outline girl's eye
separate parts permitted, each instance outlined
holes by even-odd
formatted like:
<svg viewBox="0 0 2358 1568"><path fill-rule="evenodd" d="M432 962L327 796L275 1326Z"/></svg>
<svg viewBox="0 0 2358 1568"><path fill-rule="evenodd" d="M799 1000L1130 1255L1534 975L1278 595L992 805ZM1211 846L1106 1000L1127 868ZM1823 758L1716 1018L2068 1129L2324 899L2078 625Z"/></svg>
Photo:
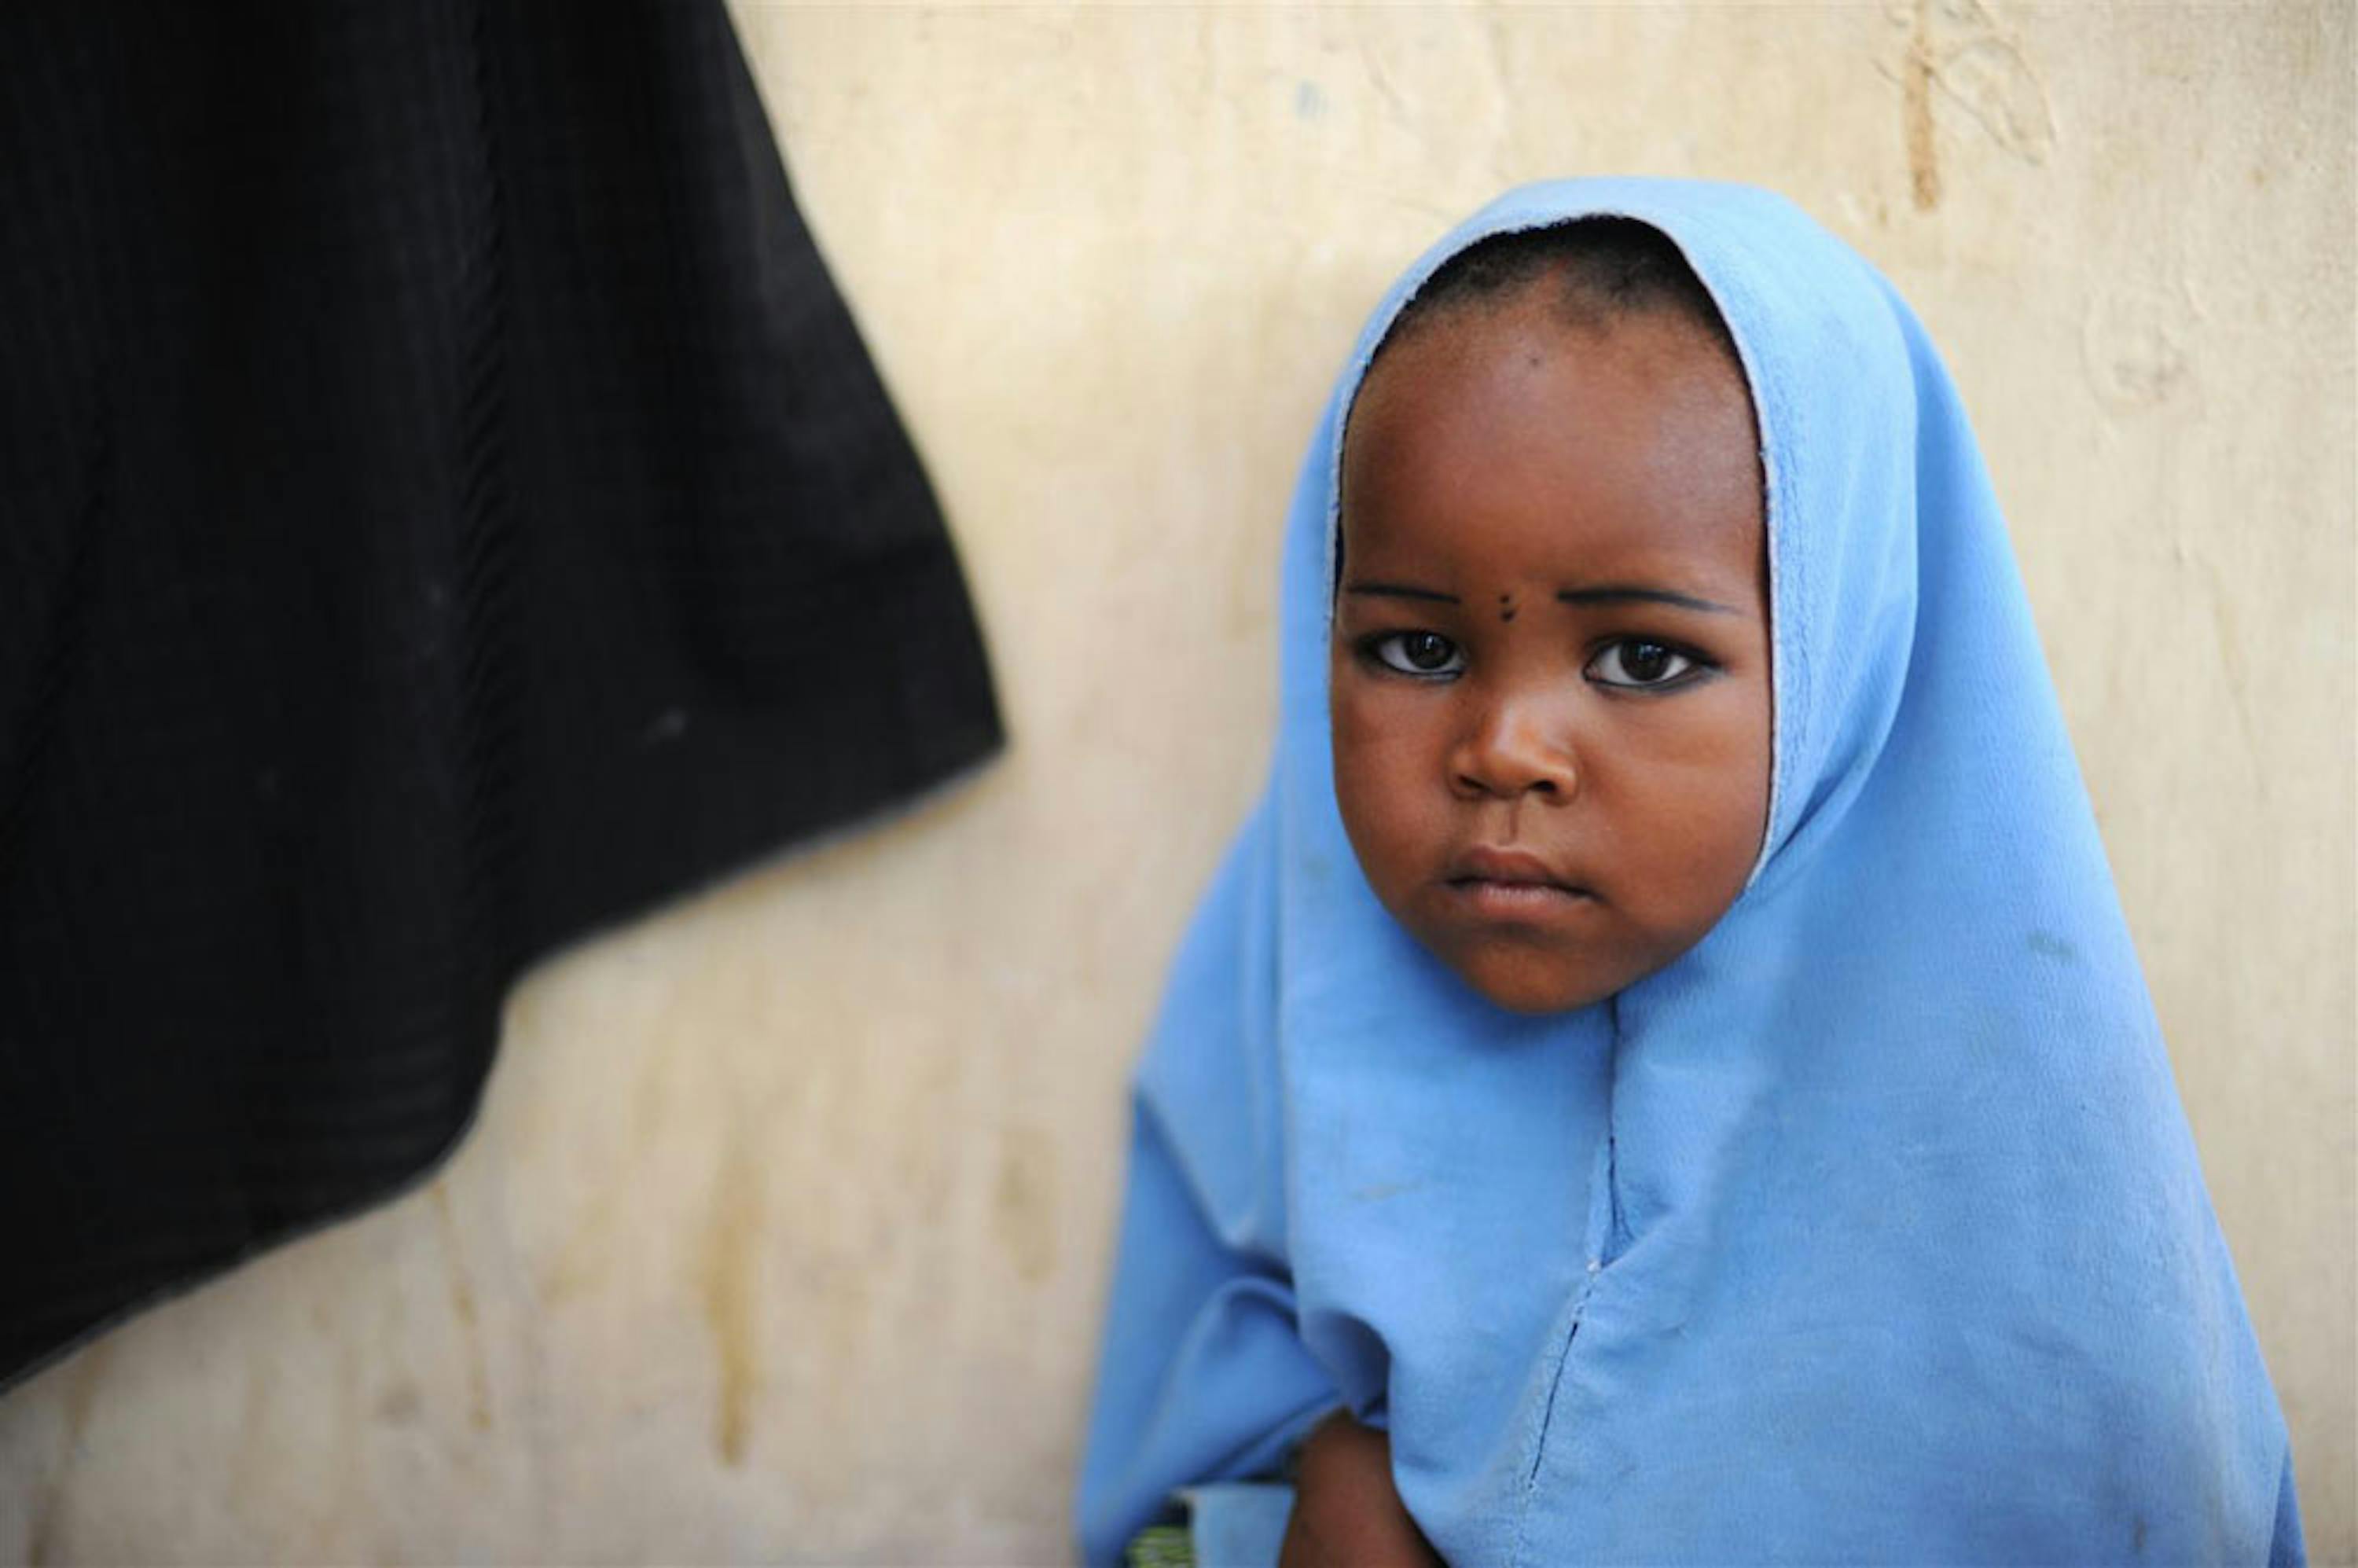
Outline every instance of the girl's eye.
<svg viewBox="0 0 2358 1568"><path fill-rule="evenodd" d="M1373 639L1369 648L1379 661L1389 668L1410 676L1431 676L1457 674L1464 666L1463 654L1454 641L1438 633L1422 631L1388 633Z"/></svg>
<svg viewBox="0 0 2358 1568"><path fill-rule="evenodd" d="M1700 666L1696 657L1664 643L1640 639L1625 639L1602 649L1589 663L1585 673L1602 685L1636 688L1660 688L1676 685Z"/></svg>

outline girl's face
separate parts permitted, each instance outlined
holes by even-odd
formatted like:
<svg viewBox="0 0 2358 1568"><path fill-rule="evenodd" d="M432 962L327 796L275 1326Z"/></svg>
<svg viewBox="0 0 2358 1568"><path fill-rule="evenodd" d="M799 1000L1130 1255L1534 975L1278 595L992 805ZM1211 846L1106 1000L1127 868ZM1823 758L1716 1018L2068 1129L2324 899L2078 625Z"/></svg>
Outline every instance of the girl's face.
<svg viewBox="0 0 2358 1568"><path fill-rule="evenodd" d="M1765 834L1771 753L1771 687L1760 470L1749 394L1727 351L1702 327L1664 310L1571 327L1531 289L1494 311L1456 308L1390 345L1360 389L1347 428L1342 487L1343 561L1331 651L1330 700L1336 792L1344 823L1374 892L1401 924L1486 998L1520 1013L1571 1010L1602 999L1666 965L1705 935L1741 892Z"/></svg>

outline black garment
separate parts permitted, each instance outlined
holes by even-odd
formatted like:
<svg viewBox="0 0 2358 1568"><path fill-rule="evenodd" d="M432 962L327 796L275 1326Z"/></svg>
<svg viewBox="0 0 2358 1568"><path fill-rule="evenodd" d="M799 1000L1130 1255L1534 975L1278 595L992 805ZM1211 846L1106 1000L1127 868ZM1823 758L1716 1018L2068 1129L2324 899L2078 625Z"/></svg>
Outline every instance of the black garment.
<svg viewBox="0 0 2358 1568"><path fill-rule="evenodd" d="M0 8L0 1381L133 1305L410 1180L452 1145L477 1102L507 980L550 946L770 848L942 778L991 751L1000 734L975 622L929 488L795 209L754 92L718 0L330 0L220 5L22 0Z"/></svg>

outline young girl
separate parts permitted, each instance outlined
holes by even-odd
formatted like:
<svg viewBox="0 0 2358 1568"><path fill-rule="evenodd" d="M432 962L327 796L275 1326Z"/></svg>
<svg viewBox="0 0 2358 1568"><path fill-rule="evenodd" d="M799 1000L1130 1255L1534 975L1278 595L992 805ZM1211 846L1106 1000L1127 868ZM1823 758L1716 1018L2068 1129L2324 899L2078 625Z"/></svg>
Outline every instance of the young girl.
<svg viewBox="0 0 2358 1568"><path fill-rule="evenodd" d="M1370 320L1306 461L1289 524L1275 778L1193 925L1141 1069L1122 1240L1078 1505L1087 1559L1109 1563L1187 1487L1299 1467L1288 1561L1439 1554L1452 1562L2297 1562L2301 1550L2285 1433L2214 1220L1996 506L1952 385L1913 316L1870 267L1779 198L1729 186L1601 179L1518 189L1422 257Z"/></svg>

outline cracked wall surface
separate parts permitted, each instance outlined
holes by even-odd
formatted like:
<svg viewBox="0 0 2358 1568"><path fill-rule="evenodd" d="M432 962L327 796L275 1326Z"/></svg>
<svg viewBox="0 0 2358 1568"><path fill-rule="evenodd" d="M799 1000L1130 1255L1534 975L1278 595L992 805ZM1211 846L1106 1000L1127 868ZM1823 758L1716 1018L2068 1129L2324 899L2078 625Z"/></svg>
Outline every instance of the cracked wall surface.
<svg viewBox="0 0 2358 1568"><path fill-rule="evenodd" d="M2353 10L2348 5L2028 5L1967 0L1813 7L1286 8L740 5L735 10L806 211L942 490L990 636L1015 743L988 772L871 831L784 858L546 964L517 989L483 1118L451 1166L419 1193L146 1314L0 1401L0 1557L42 1562L698 1561L1058 1562L1065 1514L1120 1177L1121 1084L1184 915L1262 773L1271 719L1276 540L1294 464L1360 317L1398 268L1452 220L1514 180L1619 170L1747 178L1783 189L1881 265L1916 305L1952 362L2002 497L2218 1206L2293 1432L2316 1558L2358 1559L2353 1393Z"/></svg>

